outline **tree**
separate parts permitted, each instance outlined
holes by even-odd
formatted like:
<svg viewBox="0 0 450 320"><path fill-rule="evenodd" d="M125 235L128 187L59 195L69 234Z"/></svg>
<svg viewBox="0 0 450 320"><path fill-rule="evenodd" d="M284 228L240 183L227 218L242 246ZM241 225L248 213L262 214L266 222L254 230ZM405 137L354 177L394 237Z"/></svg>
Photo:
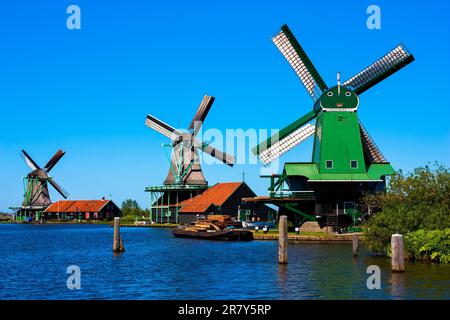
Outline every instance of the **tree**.
<svg viewBox="0 0 450 320"><path fill-rule="evenodd" d="M128 199L122 202L122 208L121 208L123 216L134 215L138 215L145 211L141 209L141 208L137 202L136 200Z"/></svg>
<svg viewBox="0 0 450 320"><path fill-rule="evenodd" d="M419 230L444 230L450 227L450 178L449 169L445 166L437 163L432 167L428 166L417 168L411 173L405 175L401 170L390 178L387 193L367 196L366 203L376 203L379 207L381 211L375 214L366 224L365 239L368 246L373 252L383 254L388 253L391 235L395 233L407 234Z"/></svg>

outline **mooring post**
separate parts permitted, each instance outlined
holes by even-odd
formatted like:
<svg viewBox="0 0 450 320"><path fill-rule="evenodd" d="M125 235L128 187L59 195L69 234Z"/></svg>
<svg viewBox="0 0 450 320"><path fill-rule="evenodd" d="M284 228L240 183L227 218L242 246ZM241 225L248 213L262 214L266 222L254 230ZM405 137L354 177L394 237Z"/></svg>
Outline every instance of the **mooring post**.
<svg viewBox="0 0 450 320"><path fill-rule="evenodd" d="M352 237L352 249L353 257L357 257L358 255L359 244L358 241L358 236L357 234L353 234Z"/></svg>
<svg viewBox="0 0 450 320"><path fill-rule="evenodd" d="M287 264L287 257L288 235L288 229L287 216L284 215L279 217L279 242L278 263L280 264Z"/></svg>
<svg viewBox="0 0 450 320"><path fill-rule="evenodd" d="M405 272L404 257L403 240L403 236L400 234L393 234L391 238L391 268L393 272Z"/></svg>
<svg viewBox="0 0 450 320"><path fill-rule="evenodd" d="M120 234L120 217L115 217L114 220L114 233L113 248L113 252L117 253L126 251L124 249L124 248Z"/></svg>

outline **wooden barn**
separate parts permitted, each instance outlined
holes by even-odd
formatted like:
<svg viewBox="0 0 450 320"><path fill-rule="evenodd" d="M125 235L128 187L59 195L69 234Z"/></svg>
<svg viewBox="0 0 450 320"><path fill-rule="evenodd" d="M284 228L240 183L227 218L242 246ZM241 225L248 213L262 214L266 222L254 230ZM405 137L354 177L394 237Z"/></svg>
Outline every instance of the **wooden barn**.
<svg viewBox="0 0 450 320"><path fill-rule="evenodd" d="M111 200L101 199L103 200L64 200L53 203L43 212L43 218L47 220L55 219L62 220L72 220L76 219L81 220L98 220L111 219L122 215L120 208Z"/></svg>
<svg viewBox="0 0 450 320"><path fill-rule="evenodd" d="M179 203L179 223L189 223L198 216L206 216L210 214L224 214L229 215L243 221L270 221L275 217L276 211L268 206L264 205L247 204L242 202L242 198L251 197L255 197L256 195L245 182L231 182L227 183L219 183L211 187L199 195Z"/></svg>

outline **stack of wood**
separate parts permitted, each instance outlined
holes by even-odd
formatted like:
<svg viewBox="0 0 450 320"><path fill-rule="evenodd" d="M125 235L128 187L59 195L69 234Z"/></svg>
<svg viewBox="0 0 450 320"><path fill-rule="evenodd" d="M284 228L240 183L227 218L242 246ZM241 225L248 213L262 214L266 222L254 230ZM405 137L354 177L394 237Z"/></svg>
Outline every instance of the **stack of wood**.
<svg viewBox="0 0 450 320"><path fill-rule="evenodd" d="M206 221L215 225L221 228L222 229L226 228L229 225L235 223L230 215L209 215Z"/></svg>
<svg viewBox="0 0 450 320"><path fill-rule="evenodd" d="M234 223L234 221L230 215L209 215L207 219L201 220L197 220L194 225L190 225L185 228L186 231L202 232L209 231L218 231L222 230L226 228Z"/></svg>
<svg viewBox="0 0 450 320"><path fill-rule="evenodd" d="M212 223L205 220L200 220L196 222L195 225L189 226L185 228L186 231L203 232L211 230L212 231L220 231L221 229L220 227Z"/></svg>

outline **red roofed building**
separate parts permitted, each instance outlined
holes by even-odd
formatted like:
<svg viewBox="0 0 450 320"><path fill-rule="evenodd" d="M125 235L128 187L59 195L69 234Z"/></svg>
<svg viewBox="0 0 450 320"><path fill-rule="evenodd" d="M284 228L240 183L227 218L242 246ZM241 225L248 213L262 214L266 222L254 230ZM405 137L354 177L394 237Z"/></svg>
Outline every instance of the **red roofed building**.
<svg viewBox="0 0 450 320"><path fill-rule="evenodd" d="M178 212L180 223L186 223L191 221L198 216L205 216L211 214L225 214L248 221L255 220L267 221L272 219L276 211L265 205L260 205L244 204L241 198L251 197L255 197L256 195L245 182L230 182L228 183L219 183L209 188L199 195L187 200L183 201L178 204L180 208Z"/></svg>
<svg viewBox="0 0 450 320"><path fill-rule="evenodd" d="M120 209L112 200L101 199L103 200L61 200L50 205L43 213L43 219L58 219L71 220L75 219L90 220L96 220L111 219L122 214Z"/></svg>

